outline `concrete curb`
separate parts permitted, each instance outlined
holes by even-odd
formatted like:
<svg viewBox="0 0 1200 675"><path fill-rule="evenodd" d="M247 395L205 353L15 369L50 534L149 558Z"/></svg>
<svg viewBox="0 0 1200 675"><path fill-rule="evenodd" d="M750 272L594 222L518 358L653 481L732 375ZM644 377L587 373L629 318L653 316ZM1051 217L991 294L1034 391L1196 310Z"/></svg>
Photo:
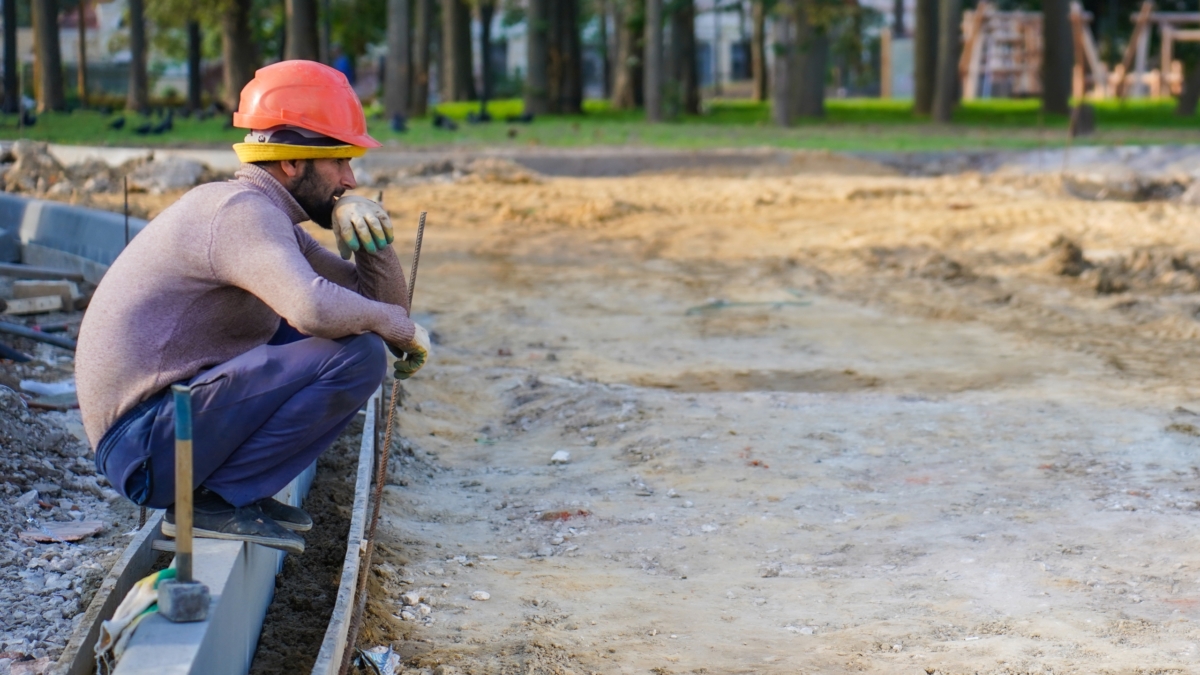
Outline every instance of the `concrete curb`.
<svg viewBox="0 0 1200 675"><path fill-rule="evenodd" d="M6 193L0 193L0 262L16 262L13 252L19 253L19 260L28 264L47 266L82 273L87 281L97 283L125 246L125 217L121 214L75 206L47 200L29 199ZM130 240L146 226L147 221L137 218L128 218Z"/></svg>

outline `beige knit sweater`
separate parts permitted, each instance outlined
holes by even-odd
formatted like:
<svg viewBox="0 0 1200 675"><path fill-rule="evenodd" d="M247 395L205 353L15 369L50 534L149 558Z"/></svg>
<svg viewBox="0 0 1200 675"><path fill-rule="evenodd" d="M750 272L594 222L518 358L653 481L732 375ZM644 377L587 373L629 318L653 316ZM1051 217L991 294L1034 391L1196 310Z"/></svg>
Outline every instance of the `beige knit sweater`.
<svg viewBox="0 0 1200 675"><path fill-rule="evenodd" d="M299 204L268 172L254 165L243 165L235 180L198 186L150 222L111 266L95 292L81 327L76 356L76 386L85 429L93 448L121 415L162 389L268 342L280 324L280 316L304 334L331 339L374 331L399 350L409 345L415 329L406 312L407 291L402 268L391 246L376 254L358 253L354 264L323 248L297 225L309 219Z"/></svg>

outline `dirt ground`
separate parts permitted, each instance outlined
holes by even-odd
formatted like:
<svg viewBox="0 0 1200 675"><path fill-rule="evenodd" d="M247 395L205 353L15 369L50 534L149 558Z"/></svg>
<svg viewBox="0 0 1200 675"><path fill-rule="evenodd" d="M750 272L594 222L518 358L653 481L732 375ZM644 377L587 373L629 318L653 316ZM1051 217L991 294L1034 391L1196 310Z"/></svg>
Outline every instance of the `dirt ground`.
<svg viewBox="0 0 1200 675"><path fill-rule="evenodd" d="M1200 673L1200 492L1200 322L1200 210L1168 202L1090 202L1069 197L1054 178L984 177L904 178L858 161L805 168L801 175L716 173L554 180L500 172L388 188L385 195L406 258L419 209L430 213L416 297L417 318L435 333L435 359L408 383L383 520L364 648L388 639L403 657L402 672L529 673ZM402 621L403 594L417 594L432 616ZM150 216L167 196L137 199ZM561 449L570 462L550 464Z"/></svg>
<svg viewBox="0 0 1200 675"><path fill-rule="evenodd" d="M1085 202L1064 195L1054 179L914 178L809 173L793 177L673 176L510 182L502 177L391 188L384 197L407 243L419 208L431 212L415 306L438 341L433 364L409 383L381 535L390 558L378 571L371 638L391 634L408 670L453 666L463 673L1199 673L1200 531L1200 396L1196 392L1199 285L1188 255L1200 252L1196 210L1167 203ZM433 625L396 621L404 592L417 592L433 609ZM558 450L570 452L569 464L549 464Z"/></svg>

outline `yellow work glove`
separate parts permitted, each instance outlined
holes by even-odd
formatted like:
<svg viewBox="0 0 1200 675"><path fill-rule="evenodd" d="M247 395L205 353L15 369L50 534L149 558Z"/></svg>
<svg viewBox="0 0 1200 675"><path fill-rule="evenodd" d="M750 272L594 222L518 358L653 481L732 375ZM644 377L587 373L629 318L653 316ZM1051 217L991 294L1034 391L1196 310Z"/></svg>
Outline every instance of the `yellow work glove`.
<svg viewBox="0 0 1200 675"><path fill-rule="evenodd" d="M394 372L395 378L399 380L406 380L422 368L431 354L430 338L426 330L418 324L414 323L415 329L413 339L406 351L407 358L395 360Z"/></svg>
<svg viewBox="0 0 1200 675"><path fill-rule="evenodd" d="M332 228L338 243L339 252L343 259L349 259L352 253L361 249L373 254L390 244L394 241L393 227L385 210L377 203L367 198L354 195L346 195L337 200L332 215Z"/></svg>

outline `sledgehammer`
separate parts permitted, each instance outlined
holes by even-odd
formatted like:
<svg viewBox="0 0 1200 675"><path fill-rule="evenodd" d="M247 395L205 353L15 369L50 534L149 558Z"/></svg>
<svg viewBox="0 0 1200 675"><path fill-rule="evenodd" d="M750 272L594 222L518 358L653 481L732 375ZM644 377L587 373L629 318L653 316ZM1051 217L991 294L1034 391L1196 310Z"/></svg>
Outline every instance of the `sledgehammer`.
<svg viewBox="0 0 1200 675"><path fill-rule="evenodd" d="M193 484L192 418L191 389L185 385L172 385L176 422L175 461L176 500L174 505L176 532L176 579L161 582L158 587L158 599L159 613L173 622L193 622L206 620L210 601L210 594L207 586L193 579Z"/></svg>

